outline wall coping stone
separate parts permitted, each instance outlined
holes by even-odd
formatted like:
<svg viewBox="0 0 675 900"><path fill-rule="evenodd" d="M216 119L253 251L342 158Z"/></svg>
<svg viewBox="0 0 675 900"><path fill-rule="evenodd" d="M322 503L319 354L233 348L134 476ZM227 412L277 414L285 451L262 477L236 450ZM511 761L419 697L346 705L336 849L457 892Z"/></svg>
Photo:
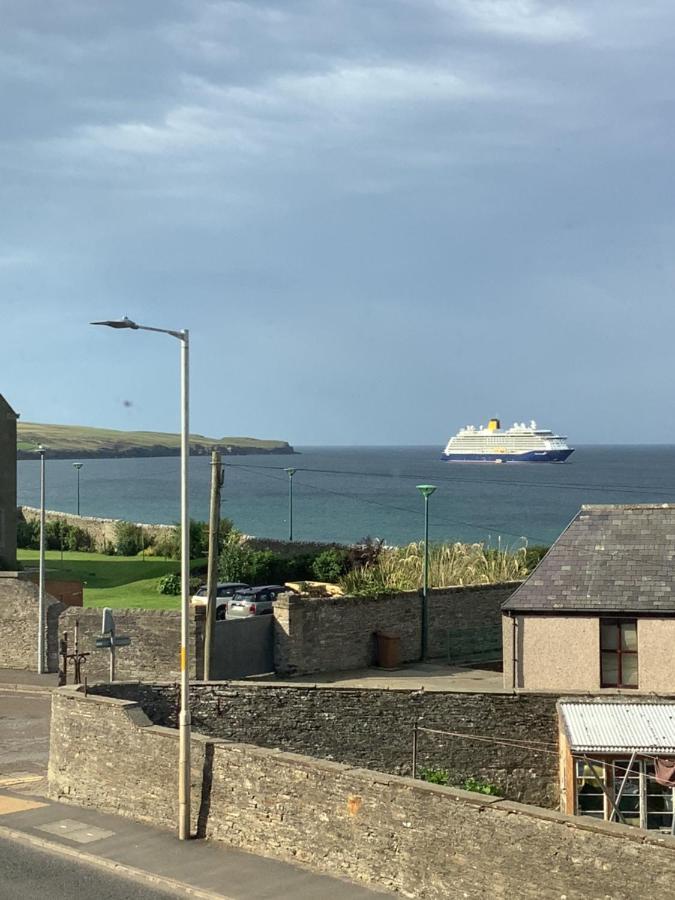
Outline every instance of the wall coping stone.
<svg viewBox="0 0 675 900"><path fill-rule="evenodd" d="M223 751L243 753L262 761L272 756L276 762L283 761L303 769L322 770L351 776L368 783L385 785L396 784L403 785L413 790L451 799L481 809L491 809L500 814L522 816L558 824L563 827L577 829L639 844L653 845L675 853L675 836L664 835L654 836L647 832L617 823L603 822L587 817L572 816L552 810L470 792L454 787L437 785L403 776L389 775L340 763L285 751L280 751L193 733L190 740L206 745L218 745ZM90 693L84 694L84 685L58 687L53 693L53 703L59 697L91 704L107 705L114 704L126 710L140 708L137 702L94 695ZM178 730L150 724L146 731L178 741L179 737ZM146 726L140 726L131 718L132 725L146 730Z"/></svg>
<svg viewBox="0 0 675 900"><path fill-rule="evenodd" d="M280 595L274 606L284 608L298 606L309 603L321 603L327 606L341 604L347 600L355 604L374 604L387 603L394 599L421 599L421 590L409 590L371 597L345 595L333 596L308 596L289 593ZM523 580L504 582L465 585L453 585L429 589L427 596L431 599L448 594L503 590L510 588L514 590L523 584Z"/></svg>

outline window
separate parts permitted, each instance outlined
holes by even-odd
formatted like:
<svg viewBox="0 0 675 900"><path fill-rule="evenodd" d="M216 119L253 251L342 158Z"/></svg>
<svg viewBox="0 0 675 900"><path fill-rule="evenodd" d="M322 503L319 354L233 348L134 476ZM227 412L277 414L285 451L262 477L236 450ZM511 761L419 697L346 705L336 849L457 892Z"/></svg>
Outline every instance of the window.
<svg viewBox="0 0 675 900"><path fill-rule="evenodd" d="M638 664L637 621L628 619L600 619L601 639L601 687L617 687L638 688Z"/></svg>
<svg viewBox="0 0 675 900"><path fill-rule="evenodd" d="M576 814L612 821L622 821L613 811L612 805L606 797L601 784L614 800L619 796L618 807L624 823L636 827L673 834L673 788L660 785L656 780L653 758L636 758L629 769L630 757L599 760L575 759L575 810Z"/></svg>

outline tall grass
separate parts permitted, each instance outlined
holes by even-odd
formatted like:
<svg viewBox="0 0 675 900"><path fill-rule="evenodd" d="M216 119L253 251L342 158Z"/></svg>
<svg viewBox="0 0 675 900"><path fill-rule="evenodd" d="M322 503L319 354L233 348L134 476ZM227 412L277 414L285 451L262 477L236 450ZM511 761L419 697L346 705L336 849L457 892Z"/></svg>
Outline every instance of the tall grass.
<svg viewBox="0 0 675 900"><path fill-rule="evenodd" d="M450 544L429 544L429 587L441 587L486 584L524 579L528 573L527 547L503 548L500 543L496 548L489 548L481 543L467 544L458 542ZM419 589L423 583L424 543L420 542L401 547L384 548L375 562L351 571L341 579L340 584L346 594L367 596Z"/></svg>

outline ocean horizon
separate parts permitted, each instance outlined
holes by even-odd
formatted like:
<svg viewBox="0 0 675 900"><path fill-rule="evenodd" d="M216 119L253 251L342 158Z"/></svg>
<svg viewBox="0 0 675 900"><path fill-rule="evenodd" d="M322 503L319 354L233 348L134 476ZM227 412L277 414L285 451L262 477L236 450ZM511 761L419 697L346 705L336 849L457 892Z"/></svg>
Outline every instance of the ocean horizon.
<svg viewBox="0 0 675 900"><path fill-rule="evenodd" d="M295 540L352 542L370 535L395 545L422 538L423 502L415 486L423 482L438 486L430 501L430 533L433 540L487 541L491 544L551 544L585 503L675 503L675 444L579 444L571 458L565 464L525 463L449 463L441 459L441 447L428 445L298 446L294 456L257 454L226 457L222 512L244 533L279 539L288 537L288 476L284 469L293 466L293 526ZM150 523L172 523L179 520L179 457L84 460L80 475L81 514ZM46 508L67 513L76 512L76 475L72 460L46 460ZM207 520L211 458L200 456L190 458L190 501L192 518ZM39 506L39 464L37 460L18 461L18 504Z"/></svg>

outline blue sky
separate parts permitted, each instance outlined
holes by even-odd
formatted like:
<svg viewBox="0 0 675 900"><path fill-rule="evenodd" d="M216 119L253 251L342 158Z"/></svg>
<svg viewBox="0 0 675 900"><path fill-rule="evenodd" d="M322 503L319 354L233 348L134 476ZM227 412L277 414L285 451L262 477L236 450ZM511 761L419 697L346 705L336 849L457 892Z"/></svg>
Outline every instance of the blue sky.
<svg viewBox="0 0 675 900"><path fill-rule="evenodd" d="M147 324L192 330L192 429L203 433L284 438L296 444L444 443L461 425L499 415L507 421L535 418L578 442L675 441L673 406L674 280L673 171L675 6L670 2L538 2L534 0L286 0L279 2L88 0L0 0L0 123L0 299L3 329L0 389L26 420L165 430L177 429L178 347L167 337L89 328L87 321L126 314Z"/></svg>

